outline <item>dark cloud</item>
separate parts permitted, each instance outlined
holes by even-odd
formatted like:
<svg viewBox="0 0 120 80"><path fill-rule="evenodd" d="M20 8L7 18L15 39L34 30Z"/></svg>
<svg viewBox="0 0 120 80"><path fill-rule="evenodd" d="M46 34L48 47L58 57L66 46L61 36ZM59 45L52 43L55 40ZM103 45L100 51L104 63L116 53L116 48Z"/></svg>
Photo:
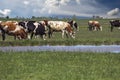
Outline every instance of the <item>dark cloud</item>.
<svg viewBox="0 0 120 80"><path fill-rule="evenodd" d="M102 5L110 9L117 8L115 7L120 8L120 0L97 0L95 1Z"/></svg>

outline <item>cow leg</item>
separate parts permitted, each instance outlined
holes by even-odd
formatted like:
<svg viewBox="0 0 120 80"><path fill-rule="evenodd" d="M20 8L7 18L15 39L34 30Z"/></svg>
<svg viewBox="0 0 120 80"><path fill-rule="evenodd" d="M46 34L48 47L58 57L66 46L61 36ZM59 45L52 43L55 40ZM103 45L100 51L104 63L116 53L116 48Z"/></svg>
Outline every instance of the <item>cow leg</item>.
<svg viewBox="0 0 120 80"><path fill-rule="evenodd" d="M68 35L68 31L65 31L66 37L69 38Z"/></svg>
<svg viewBox="0 0 120 80"><path fill-rule="evenodd" d="M100 26L100 30L102 31L102 26Z"/></svg>
<svg viewBox="0 0 120 80"><path fill-rule="evenodd" d="M97 26L94 26L94 31L98 30L97 29Z"/></svg>
<svg viewBox="0 0 120 80"><path fill-rule="evenodd" d="M5 33L6 32L2 31L2 40L4 41L6 37L5 38Z"/></svg>
<svg viewBox="0 0 120 80"><path fill-rule="evenodd" d="M30 34L28 34L28 39L30 39Z"/></svg>
<svg viewBox="0 0 120 80"><path fill-rule="evenodd" d="M35 33L31 33L30 39L32 39L32 38L34 34Z"/></svg>
<svg viewBox="0 0 120 80"><path fill-rule="evenodd" d="M20 35L17 36L17 37L20 41L22 39Z"/></svg>
<svg viewBox="0 0 120 80"><path fill-rule="evenodd" d="M51 38L53 32L50 30L48 33L48 37Z"/></svg>
<svg viewBox="0 0 120 80"><path fill-rule="evenodd" d="M74 40L75 37L75 32L72 33L71 31L70 35Z"/></svg>
<svg viewBox="0 0 120 80"><path fill-rule="evenodd" d="M46 35L44 34L45 35L41 35L41 38L44 40L46 40Z"/></svg>
<svg viewBox="0 0 120 80"><path fill-rule="evenodd" d="M65 31L63 29L62 31L62 38L64 38L64 35Z"/></svg>
<svg viewBox="0 0 120 80"><path fill-rule="evenodd" d="M32 33L28 33L27 38L30 39L31 39Z"/></svg>
<svg viewBox="0 0 120 80"><path fill-rule="evenodd" d="M113 26L111 26L111 33L113 30Z"/></svg>
<svg viewBox="0 0 120 80"><path fill-rule="evenodd" d="M89 31L91 31L91 26L88 26Z"/></svg>
<svg viewBox="0 0 120 80"><path fill-rule="evenodd" d="M46 32L43 36L43 40L46 40Z"/></svg>
<svg viewBox="0 0 120 80"><path fill-rule="evenodd" d="M50 38L51 33L49 31L48 34L48 38Z"/></svg>
<svg viewBox="0 0 120 80"><path fill-rule="evenodd" d="M46 35L43 35L43 40L46 40Z"/></svg>
<svg viewBox="0 0 120 80"><path fill-rule="evenodd" d="M16 36L14 36L14 40L16 40Z"/></svg>

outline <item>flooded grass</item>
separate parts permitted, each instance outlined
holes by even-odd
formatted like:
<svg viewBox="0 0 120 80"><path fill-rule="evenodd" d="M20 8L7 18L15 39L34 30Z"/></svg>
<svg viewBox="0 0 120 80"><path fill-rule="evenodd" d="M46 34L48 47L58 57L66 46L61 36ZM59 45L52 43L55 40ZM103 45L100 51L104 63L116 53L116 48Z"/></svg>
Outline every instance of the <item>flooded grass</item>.
<svg viewBox="0 0 120 80"><path fill-rule="evenodd" d="M120 63L119 65L120 59L120 54L104 53L97 54L88 52L89 53L73 52L34 52L29 51L31 52L0 52L0 79L3 80L116 80L120 79L119 72L120 74Z"/></svg>
<svg viewBox="0 0 120 80"><path fill-rule="evenodd" d="M98 45L100 46L92 45L82 45L68 46L63 46L65 45L61 46L60 45L54 46L47 45L43 46L14 46L0 47L0 51L7 52L11 51L14 52L20 52L35 51L35 52L38 51L36 52L43 51L57 51L72 52L91 52L102 53L107 52L116 53L120 53L120 46L118 45Z"/></svg>

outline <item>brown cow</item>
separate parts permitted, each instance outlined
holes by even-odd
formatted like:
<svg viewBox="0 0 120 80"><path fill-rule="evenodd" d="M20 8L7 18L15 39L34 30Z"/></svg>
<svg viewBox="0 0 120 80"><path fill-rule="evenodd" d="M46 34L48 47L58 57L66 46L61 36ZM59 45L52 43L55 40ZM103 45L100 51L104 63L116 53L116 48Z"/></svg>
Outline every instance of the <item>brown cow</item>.
<svg viewBox="0 0 120 80"><path fill-rule="evenodd" d="M1 22L0 25L0 29L2 32L2 40L5 40L5 34L7 34L13 36L14 36L15 40L17 36L18 39L26 39L27 38L27 34L24 29L24 28L18 25L14 22L10 21L5 21L7 22Z"/></svg>
<svg viewBox="0 0 120 80"><path fill-rule="evenodd" d="M102 31L102 27L98 21L89 21L88 24L89 27L88 27L91 32L92 30L94 31L98 30L97 31L99 30Z"/></svg>

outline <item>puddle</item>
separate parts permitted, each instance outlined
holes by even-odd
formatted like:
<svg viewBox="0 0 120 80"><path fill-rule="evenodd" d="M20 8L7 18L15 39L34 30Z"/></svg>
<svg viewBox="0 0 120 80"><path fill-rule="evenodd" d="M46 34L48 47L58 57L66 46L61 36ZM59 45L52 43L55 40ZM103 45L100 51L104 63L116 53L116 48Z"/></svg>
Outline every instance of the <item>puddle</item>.
<svg viewBox="0 0 120 80"><path fill-rule="evenodd" d="M26 51L64 51L69 52L67 51L72 52L101 52L99 53L107 52L116 53L120 53L120 45L102 45L98 46L90 45L83 45L69 46L52 46L46 45L48 46L19 46L11 47L13 46L4 47L0 47L0 51L7 52L8 51L12 51L16 52L21 51L25 52Z"/></svg>

